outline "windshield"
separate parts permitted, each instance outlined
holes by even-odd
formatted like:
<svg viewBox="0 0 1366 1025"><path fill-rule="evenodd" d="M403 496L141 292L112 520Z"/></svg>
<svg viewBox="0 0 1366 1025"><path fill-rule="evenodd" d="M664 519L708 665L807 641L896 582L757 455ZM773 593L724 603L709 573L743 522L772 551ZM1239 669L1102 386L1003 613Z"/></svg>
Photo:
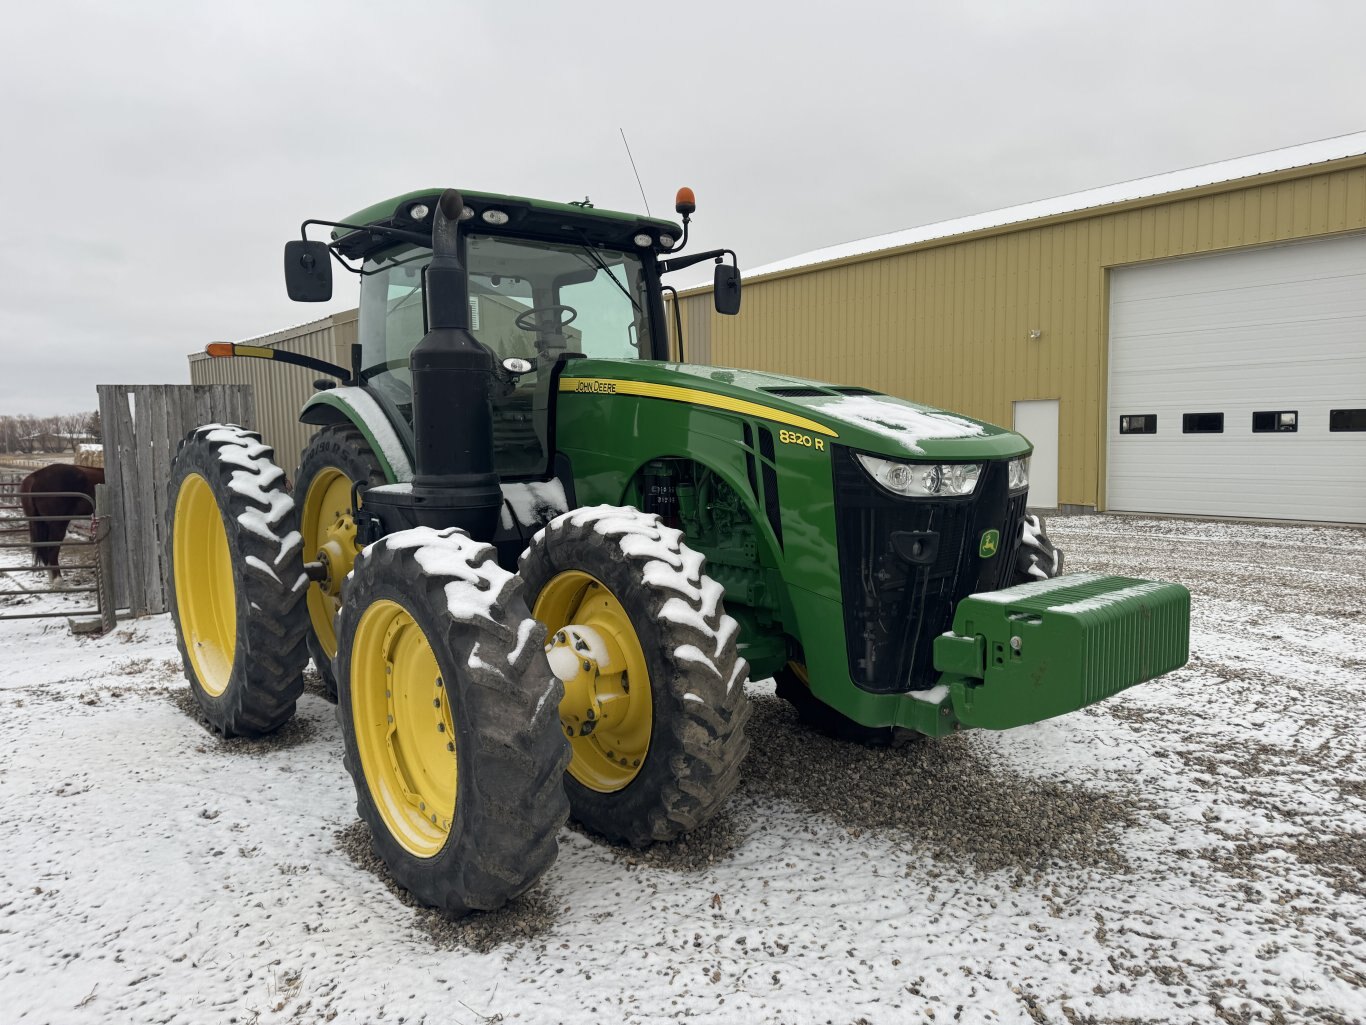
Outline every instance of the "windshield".
<svg viewBox="0 0 1366 1025"><path fill-rule="evenodd" d="M515 356L533 361L536 369L494 393L495 461L503 476L533 475L548 469L550 448L547 437L550 371L555 360L566 352L602 358L648 358L651 338L645 277L640 258L635 254L577 244L471 235L466 240L472 334L500 360ZM431 257L430 250L409 248L366 263L362 280L359 331L364 376L371 387L411 425L412 407L409 354L425 333L424 270Z"/></svg>

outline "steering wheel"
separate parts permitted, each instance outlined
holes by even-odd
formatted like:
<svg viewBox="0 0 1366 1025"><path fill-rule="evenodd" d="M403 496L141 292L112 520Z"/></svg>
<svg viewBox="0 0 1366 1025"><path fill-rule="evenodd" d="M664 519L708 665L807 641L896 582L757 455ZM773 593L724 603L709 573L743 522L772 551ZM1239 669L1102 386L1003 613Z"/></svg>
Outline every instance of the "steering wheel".
<svg viewBox="0 0 1366 1025"><path fill-rule="evenodd" d="M518 329L529 332L535 332L540 330L539 319L541 315L553 313L557 320L557 327L562 328L572 323L577 317L577 310L571 306L560 304L554 304L545 306L529 308L515 318L514 323ZM568 317L564 318L564 313L568 313Z"/></svg>

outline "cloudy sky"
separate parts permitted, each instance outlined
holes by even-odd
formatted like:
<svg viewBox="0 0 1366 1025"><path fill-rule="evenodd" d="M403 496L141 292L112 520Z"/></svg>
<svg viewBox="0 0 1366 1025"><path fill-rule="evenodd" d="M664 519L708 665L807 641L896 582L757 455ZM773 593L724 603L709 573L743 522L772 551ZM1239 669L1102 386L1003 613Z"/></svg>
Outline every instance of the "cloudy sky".
<svg viewBox="0 0 1366 1025"><path fill-rule="evenodd" d="M730 245L749 266L837 242L1222 159L1366 129L1366 5L1359 2L976 2L809 2L568 3L195 2L76 2L6 3L0 43L0 347L0 414L94 409L96 383L187 382L186 354L212 340L248 338L355 304L350 280L330 307L296 306L284 296L280 251L304 217L339 218L374 201L419 187L451 185L637 210L643 205L617 130L625 127L654 213L670 213L675 187L690 184L700 200L693 235L699 246Z"/></svg>

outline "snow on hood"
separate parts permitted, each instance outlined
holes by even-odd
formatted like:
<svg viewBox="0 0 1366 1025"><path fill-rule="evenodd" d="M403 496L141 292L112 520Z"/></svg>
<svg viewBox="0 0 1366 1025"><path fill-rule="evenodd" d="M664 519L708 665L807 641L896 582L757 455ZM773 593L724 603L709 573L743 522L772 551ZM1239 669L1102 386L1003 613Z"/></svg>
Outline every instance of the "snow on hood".
<svg viewBox="0 0 1366 1025"><path fill-rule="evenodd" d="M986 436L986 431L982 425L970 420L947 413L920 409L888 397L859 395L844 397L810 406L811 412L834 418L880 435L916 454L923 454L920 441Z"/></svg>

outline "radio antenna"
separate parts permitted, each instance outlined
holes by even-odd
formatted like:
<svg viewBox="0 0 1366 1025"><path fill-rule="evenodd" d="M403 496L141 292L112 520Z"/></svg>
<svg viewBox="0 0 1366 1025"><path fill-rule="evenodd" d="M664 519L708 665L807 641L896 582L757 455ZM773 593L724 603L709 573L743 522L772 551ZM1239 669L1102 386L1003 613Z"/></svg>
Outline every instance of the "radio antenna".
<svg viewBox="0 0 1366 1025"><path fill-rule="evenodd" d="M619 128L622 139L643 199L648 216L652 216L649 206L645 191L625 134L624 129Z"/></svg>

